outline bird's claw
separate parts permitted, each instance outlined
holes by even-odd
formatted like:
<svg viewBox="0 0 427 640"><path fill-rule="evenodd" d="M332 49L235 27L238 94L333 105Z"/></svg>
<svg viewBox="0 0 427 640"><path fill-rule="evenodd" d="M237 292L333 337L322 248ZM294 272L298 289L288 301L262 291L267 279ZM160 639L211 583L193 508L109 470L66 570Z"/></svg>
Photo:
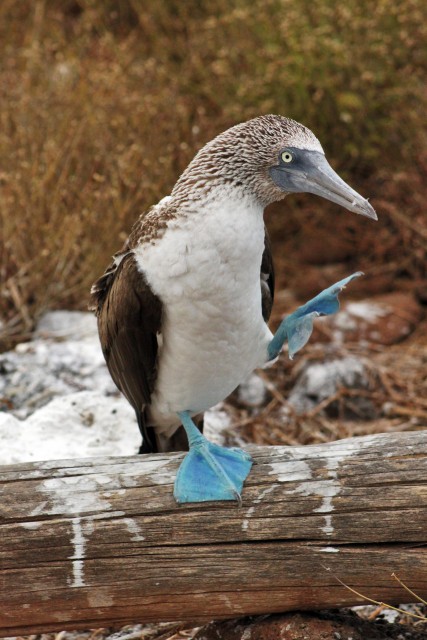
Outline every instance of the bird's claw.
<svg viewBox="0 0 427 640"><path fill-rule="evenodd" d="M362 275L364 272L356 272L350 276L334 284L326 289L309 301L300 307L286 318L282 322L271 342L268 349L269 360L273 360L279 353L285 341L287 340L290 359L307 343L311 335L313 328L313 321L316 317L334 314L338 311L340 306L338 298L339 293L354 279Z"/></svg>
<svg viewBox="0 0 427 640"><path fill-rule="evenodd" d="M223 500L235 500L240 507L242 503L241 493L244 481L248 475L252 465L252 458L245 452L237 448L231 449L223 448L204 439L197 443L197 447L192 447L185 457L178 471L174 489L174 496L177 502L181 503Z"/></svg>

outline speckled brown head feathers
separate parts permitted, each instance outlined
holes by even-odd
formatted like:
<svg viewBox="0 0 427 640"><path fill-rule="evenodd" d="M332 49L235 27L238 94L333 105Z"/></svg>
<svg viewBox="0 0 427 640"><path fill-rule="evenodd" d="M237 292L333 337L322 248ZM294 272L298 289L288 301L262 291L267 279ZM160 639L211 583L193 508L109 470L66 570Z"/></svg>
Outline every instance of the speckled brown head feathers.
<svg viewBox="0 0 427 640"><path fill-rule="evenodd" d="M279 154L282 149L289 146L310 150L323 152L320 142L307 127L289 118L275 115L264 115L234 126L220 134L201 149L178 180L172 192L173 201L183 202L190 192L194 198L204 197L214 186L232 184L246 191L251 190L264 206L276 200L282 199L286 194L275 185L268 174L268 169L277 163Z"/></svg>

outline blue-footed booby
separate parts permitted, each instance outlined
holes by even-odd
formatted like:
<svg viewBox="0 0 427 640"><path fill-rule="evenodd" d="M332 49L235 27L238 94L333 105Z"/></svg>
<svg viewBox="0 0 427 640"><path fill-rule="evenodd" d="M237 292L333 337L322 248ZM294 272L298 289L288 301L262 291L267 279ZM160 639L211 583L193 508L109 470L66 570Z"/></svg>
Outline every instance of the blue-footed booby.
<svg viewBox="0 0 427 640"><path fill-rule="evenodd" d="M318 195L361 215L376 219L373 207L338 176L328 163L320 142L309 129L295 121L281 116L266 114L230 128L205 145L197 154L178 180L171 193L136 221L124 246L91 289L91 305L96 312L102 349L113 380L134 408L143 439L140 453L189 449L178 471L174 492L176 501L238 500L252 463L250 456L240 449L219 447L203 437L202 413L224 399L256 368L264 366L276 358L287 340L291 357L308 341L315 316L333 313L339 308L338 293L357 273L333 285L284 319L274 336L267 325L274 297L274 272L269 239L264 224L263 213L266 206L294 192L307 192Z"/></svg>

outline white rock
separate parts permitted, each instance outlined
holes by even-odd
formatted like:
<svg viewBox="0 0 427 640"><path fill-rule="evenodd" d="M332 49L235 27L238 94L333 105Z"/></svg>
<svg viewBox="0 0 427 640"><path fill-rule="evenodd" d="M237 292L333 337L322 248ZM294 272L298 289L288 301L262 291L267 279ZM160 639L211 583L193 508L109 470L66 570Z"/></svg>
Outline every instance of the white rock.
<svg viewBox="0 0 427 640"><path fill-rule="evenodd" d="M219 445L225 445L225 433L231 426L231 422L229 414L223 409L220 403L205 413L204 418L204 435L212 442Z"/></svg>
<svg viewBox="0 0 427 640"><path fill-rule="evenodd" d="M37 324L34 336L36 338L69 338L76 340L87 338L94 338L98 339L97 328L97 322L94 314L86 312L76 311L51 311L43 315Z"/></svg>
<svg viewBox="0 0 427 640"><path fill-rule="evenodd" d="M1 395L7 398L13 405L12 411L17 417L24 418L56 396L75 392L79 390L95 390L105 394L116 394L117 390L107 370L98 338L95 318L91 313L56 311L47 313L39 322L34 339L28 342L17 345L16 350L0 355L0 365L4 372L0 381Z"/></svg>
<svg viewBox="0 0 427 640"><path fill-rule="evenodd" d="M83 457L132 455L137 453L140 443L140 436L133 409L123 397L109 397L97 392L83 391L56 398L24 420L19 420L10 414L0 413L0 464L12 464L20 462L50 460Z"/></svg>
<svg viewBox="0 0 427 640"><path fill-rule="evenodd" d="M356 388L368 388L368 382L363 361L357 358L349 356L341 359L337 359L327 362L310 364L303 370L289 396L288 400L298 413L302 413L314 407L323 400L332 396L336 393L339 387Z"/></svg>
<svg viewBox="0 0 427 640"><path fill-rule="evenodd" d="M15 406L9 413L0 412L0 464L12 464L20 462L111 455L131 455L136 453L142 441L133 409L116 388L106 367L99 341L95 319L92 313L60 311L46 313L39 322L33 340L17 345L16 350L0 355L0 362L5 374L0 377L0 394ZM225 442L223 433L230 425L229 415L219 405L205 414L205 432L211 440L219 444Z"/></svg>
<svg viewBox="0 0 427 640"><path fill-rule="evenodd" d="M346 310L351 316L362 319L368 322L374 322L383 317L388 315L392 310L387 305L369 302L349 302L346 306Z"/></svg>
<svg viewBox="0 0 427 640"><path fill-rule="evenodd" d="M240 384L237 390L237 395L239 402L254 408L263 405L266 399L266 388L263 380L256 373L252 373L242 384Z"/></svg>

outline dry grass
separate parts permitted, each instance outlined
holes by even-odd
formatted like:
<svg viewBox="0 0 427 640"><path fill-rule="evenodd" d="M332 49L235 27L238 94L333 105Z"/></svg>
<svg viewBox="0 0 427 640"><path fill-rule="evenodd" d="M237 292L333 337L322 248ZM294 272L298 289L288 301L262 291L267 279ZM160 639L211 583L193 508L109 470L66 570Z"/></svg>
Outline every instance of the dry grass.
<svg viewBox="0 0 427 640"><path fill-rule="evenodd" d="M334 165L357 188L373 198L382 222L374 228L310 197L295 198L270 213L269 223L274 235L276 254L291 256L280 260L279 283L283 283L285 268L289 282L296 283L299 269L319 235L335 247L335 258L373 271L383 287L399 277L418 281L426 277L427 224L422 201L423 178L427 165L425 146L427 9L424 0L409 0L403 4L382 0L374 5L367 0L345 7L329 0L234 2L189 3L173 0L147 4L137 0L111 1L81 0L3 1L0 8L0 92L3 106L0 115L0 257L2 337L5 343L27 335L38 315L47 308L85 308L88 288L123 240L136 216L169 190L196 150L208 139L231 124L264 112L284 113L304 122L317 133Z"/></svg>
<svg viewBox="0 0 427 640"><path fill-rule="evenodd" d="M242 441L265 445L305 445L329 442L339 439L393 431L423 430L427 428L427 379L426 375L427 347L425 337L427 330L427 322L423 321L411 337L403 343L384 348L374 344L308 344L293 362L283 355L273 367L257 373L263 380L268 393L262 405L254 408L241 400L239 394L234 394L226 401L227 410L232 419L233 428L229 436L228 445L236 445ZM308 365L344 357L352 355L362 359L367 370L369 384L364 388L338 388L336 393L305 412L297 413L287 399L290 390L294 388L298 377ZM366 415L366 405L375 418L370 420Z"/></svg>
<svg viewBox="0 0 427 640"><path fill-rule="evenodd" d="M369 603L377 605L377 608L369 615L368 619L373 620L386 609L394 611L400 614L401 623L405 624L408 617L411 621L415 621L418 625L427 623L427 617L424 612L427 608L427 602L410 589L407 586L394 572L390 576L395 579L410 595L413 600L419 604L414 606L415 611L410 611L385 603L370 598L346 584L337 576L332 574L335 579L344 587L356 595L362 598ZM331 568L325 567L328 572Z"/></svg>
<svg viewBox="0 0 427 640"><path fill-rule="evenodd" d="M39 635L27 636L22 637L22 640L191 640L198 630L199 626L191 629L185 627L183 623L171 622L173 623L164 623L141 625L130 625L115 629L105 628L101 628L84 631L61 631L57 633L48 633Z"/></svg>

